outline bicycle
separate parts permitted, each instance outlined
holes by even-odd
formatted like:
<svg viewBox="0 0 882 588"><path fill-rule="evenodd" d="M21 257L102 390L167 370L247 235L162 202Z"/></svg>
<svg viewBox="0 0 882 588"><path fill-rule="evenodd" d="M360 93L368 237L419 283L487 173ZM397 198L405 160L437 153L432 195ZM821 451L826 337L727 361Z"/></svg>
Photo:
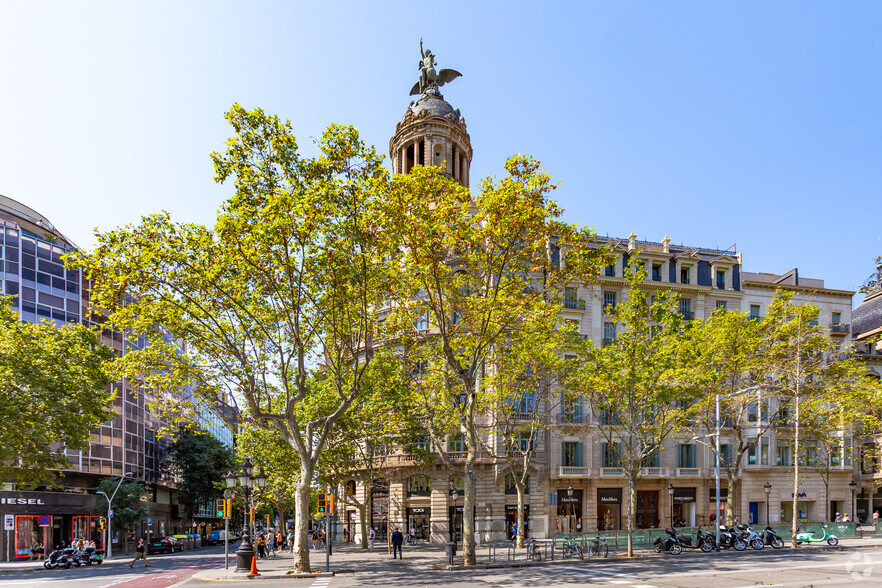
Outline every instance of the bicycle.
<svg viewBox="0 0 882 588"><path fill-rule="evenodd" d="M541 561L542 555L540 546L537 541L534 539L527 544L527 559L535 561Z"/></svg>
<svg viewBox="0 0 882 588"><path fill-rule="evenodd" d="M607 534L598 534L589 544L589 556L608 557L608 546L606 540Z"/></svg>
<svg viewBox="0 0 882 588"><path fill-rule="evenodd" d="M564 541L562 548L563 557L565 558L578 557L579 559L583 559L583 551L581 546L574 538L569 541Z"/></svg>

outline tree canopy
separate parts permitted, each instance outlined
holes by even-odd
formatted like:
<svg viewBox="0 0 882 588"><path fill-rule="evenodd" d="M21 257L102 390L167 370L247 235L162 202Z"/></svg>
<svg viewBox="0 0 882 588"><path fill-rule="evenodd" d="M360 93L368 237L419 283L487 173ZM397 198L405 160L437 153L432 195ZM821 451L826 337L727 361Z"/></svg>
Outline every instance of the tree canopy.
<svg viewBox="0 0 882 588"><path fill-rule="evenodd" d="M197 426L181 425L167 451L170 462L167 464L179 478L177 485L180 503L184 505L187 516L192 516L201 506L210 502L221 495L218 485L223 483L225 474L233 467L233 450Z"/></svg>
<svg viewBox="0 0 882 588"><path fill-rule="evenodd" d="M68 324L60 328L49 322L35 323L23 322L9 306L5 297L0 297L0 414L5 415L0 421L0 479L14 481L22 488L32 487L51 478L53 469L63 469L68 465L63 449L81 450L88 448L91 430L114 417L111 407L112 395L107 385L110 381L106 369L115 356L110 349L100 343L96 334L81 324Z"/></svg>

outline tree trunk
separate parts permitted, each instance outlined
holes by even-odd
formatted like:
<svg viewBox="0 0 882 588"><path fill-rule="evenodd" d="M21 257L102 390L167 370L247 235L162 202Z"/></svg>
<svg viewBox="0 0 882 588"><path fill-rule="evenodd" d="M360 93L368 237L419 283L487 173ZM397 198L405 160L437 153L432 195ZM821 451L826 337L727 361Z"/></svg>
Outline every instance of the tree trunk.
<svg viewBox="0 0 882 588"><path fill-rule="evenodd" d="M366 498L364 502L358 505L360 516L361 545L363 549L368 549L368 531L367 527L368 505L368 499Z"/></svg>
<svg viewBox="0 0 882 588"><path fill-rule="evenodd" d="M635 519L634 507L636 500L636 486L633 475L628 475L628 504L627 527L627 557L633 557L633 534Z"/></svg>
<svg viewBox="0 0 882 588"><path fill-rule="evenodd" d="M463 479L464 483L464 498L462 518L463 538L463 549L464 565L469 566L476 565L475 516L475 507L476 487L477 477L473 470L474 463L476 459L474 445L469 448L468 457L466 463L466 472Z"/></svg>
<svg viewBox="0 0 882 588"><path fill-rule="evenodd" d="M795 416L794 453L794 477L793 494L792 517L792 536L791 547L795 549L797 545L798 506L799 496L799 417L800 404L799 397L799 385L797 382L796 410Z"/></svg>
<svg viewBox="0 0 882 588"><path fill-rule="evenodd" d="M516 480L517 498L518 502L517 517L517 526L516 547L520 549L524 547L525 528L524 525L524 504L525 500L524 491L525 489L523 484Z"/></svg>
<svg viewBox="0 0 882 588"><path fill-rule="evenodd" d="M734 526L735 510L737 508L739 493L736 487L737 481L735 468L729 467L731 468L727 468L727 503L726 526Z"/></svg>
<svg viewBox="0 0 882 588"><path fill-rule="evenodd" d="M294 570L298 573L306 573L311 572L310 563L310 556L308 542L309 504L310 496L310 486L313 472L310 468L301 466L301 476L296 485L295 492L295 525L294 548Z"/></svg>

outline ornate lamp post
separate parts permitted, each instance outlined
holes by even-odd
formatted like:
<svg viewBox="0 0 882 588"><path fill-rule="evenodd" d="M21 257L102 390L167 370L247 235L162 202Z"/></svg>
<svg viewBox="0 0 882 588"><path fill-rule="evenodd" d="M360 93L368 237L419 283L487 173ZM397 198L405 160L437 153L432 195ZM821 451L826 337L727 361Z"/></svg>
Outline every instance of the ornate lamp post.
<svg viewBox="0 0 882 588"><path fill-rule="evenodd" d="M575 526L574 508L572 500L570 500L570 508L571 512L570 519L568 526L571 530L576 527ZM568 499L572 499L573 494L574 490L572 485L568 485L567 492Z"/></svg>
<svg viewBox="0 0 882 588"><path fill-rule="evenodd" d="M766 525L770 524L769 515L769 510L770 494L772 486L769 482L766 482L763 487L766 495L766 515L767 513L766 521Z"/></svg>
<svg viewBox="0 0 882 588"><path fill-rule="evenodd" d="M668 491L670 499L670 513L671 527L675 526L674 525L673 512L673 502L674 488L672 484L669 484Z"/></svg>
<svg viewBox="0 0 882 588"><path fill-rule="evenodd" d="M247 457L242 466L242 471L237 474L231 471L224 477L228 489L232 491L236 486L237 479L242 489L245 501L245 521L242 539L240 546L236 553L236 572L250 573L252 562L255 556L255 552L252 540L252 522L250 518L252 488L257 487L258 491L266 486L267 477L262 469L259 475L253 476L253 465Z"/></svg>
<svg viewBox="0 0 882 588"><path fill-rule="evenodd" d="M857 515L855 509L855 496L858 484L853 480L848 484L852 494L852 516L857 520Z"/></svg>
<svg viewBox="0 0 882 588"><path fill-rule="evenodd" d="M457 536L457 530L455 527L455 520L457 512L457 508L458 492L454 487L451 494L454 504L453 518L451 528L452 540L455 544L458 541Z"/></svg>

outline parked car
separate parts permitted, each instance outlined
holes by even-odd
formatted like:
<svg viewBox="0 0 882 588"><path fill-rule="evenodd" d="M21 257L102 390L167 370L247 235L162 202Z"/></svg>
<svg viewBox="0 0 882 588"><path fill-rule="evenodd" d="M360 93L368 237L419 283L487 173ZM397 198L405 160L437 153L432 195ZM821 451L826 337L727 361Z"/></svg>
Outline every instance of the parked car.
<svg viewBox="0 0 882 588"><path fill-rule="evenodd" d="M151 540L148 546L148 554L163 553L173 553L177 551L183 551L183 547L179 540L178 540L173 537L159 537Z"/></svg>
<svg viewBox="0 0 882 588"><path fill-rule="evenodd" d="M225 531L221 530L213 530L205 541L205 545L216 545L224 543ZM238 538L234 533L230 532L228 541L231 543L237 540Z"/></svg>

